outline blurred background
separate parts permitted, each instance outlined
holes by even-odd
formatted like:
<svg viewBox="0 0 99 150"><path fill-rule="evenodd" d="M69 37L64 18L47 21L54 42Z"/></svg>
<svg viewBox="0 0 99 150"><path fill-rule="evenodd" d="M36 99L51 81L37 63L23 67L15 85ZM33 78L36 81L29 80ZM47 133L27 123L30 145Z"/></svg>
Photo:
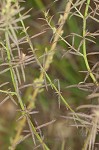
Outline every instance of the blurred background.
<svg viewBox="0 0 99 150"><path fill-rule="evenodd" d="M59 107L58 97L54 90L49 86L47 91L45 87L39 92L36 98L35 106L34 110L39 112L36 114L32 115L32 120L35 125L35 121L39 125L43 124L55 119L56 121L50 125L47 126L41 129L41 131L44 136L44 140L51 150L80 150L83 145L85 136L84 138L83 129L78 129L69 125L74 123L73 122L63 118L60 116L67 116L69 111L62 102ZM55 83L56 87L59 84L62 94L74 111L80 105L89 103L90 100L85 99L89 92L80 89L75 86L70 88L66 88L71 85L77 85L81 82L83 82L87 72L83 73L79 71L86 71L85 64L82 57L68 53L68 46L61 40L59 40L57 45L55 54L52 62L47 72L51 79ZM49 16L53 16L52 21L53 25L57 27L57 23L61 13L64 11L67 1L65 0L59 0L55 1L51 0L28 0L19 4L24 8L23 13L31 9L29 12L30 17L24 21L26 26L29 27L28 34L31 36L35 35L45 30L46 32L36 37L32 38L32 42L37 55L39 57L43 55L45 51L45 48L50 49L51 45L51 39L53 35L52 31L46 25L45 27L46 21L39 18L44 18L44 11L49 9ZM9 100L0 106L0 150L7 150L9 146L11 141L11 137L14 137L15 133L16 124L18 123L16 120L21 112L17 112L18 106L16 106ZM63 36L68 42L72 43L73 36L68 36L73 33L82 35L82 20L76 16L69 16L64 26L64 30ZM33 63L26 66L25 68L26 78L26 82L21 83L20 88L25 84L30 84L40 75L40 70L37 64ZM16 150L33 150L34 147L32 139L29 137L17 146ZM23 88L21 90L22 99L23 97L25 103L28 104L31 94L33 91L33 87L29 87ZM99 50L99 40L97 37L95 40L96 44L89 42L87 44L87 52L93 52ZM88 31L93 32L99 30L99 26L96 22L91 19L89 19L87 23L87 27ZM8 82L9 80L10 84L6 88L11 88L13 89L9 73L7 72L0 76L0 83ZM91 68L99 59L99 55L92 55L88 57ZM21 45L22 54L23 53L28 57L31 53L28 47L27 43ZM78 48L81 39L76 36L75 38L74 47ZM0 94L0 102L4 98L4 94ZM80 12L83 14L85 7L84 4ZM94 9L95 5L94 3L91 3L91 7ZM41 150L43 148L39 147L37 149ZM88 82L91 81L89 77ZM25 128L27 130L27 124ZM41 61L42 63L42 56Z"/></svg>

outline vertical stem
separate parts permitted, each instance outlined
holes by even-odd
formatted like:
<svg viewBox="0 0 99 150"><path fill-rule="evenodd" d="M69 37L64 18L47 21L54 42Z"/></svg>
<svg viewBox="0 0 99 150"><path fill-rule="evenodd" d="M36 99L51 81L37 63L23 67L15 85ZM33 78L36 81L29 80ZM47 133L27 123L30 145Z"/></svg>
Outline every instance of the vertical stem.
<svg viewBox="0 0 99 150"><path fill-rule="evenodd" d="M65 150L65 139L62 140L61 150Z"/></svg>
<svg viewBox="0 0 99 150"><path fill-rule="evenodd" d="M86 23L88 12L89 7L90 3L90 0L87 0L85 11L85 13L83 19L83 40L84 38L83 45L83 56L85 63L87 69L91 78L97 87L99 85L95 77L90 68L88 61L86 49L86 41L85 37L86 33Z"/></svg>
<svg viewBox="0 0 99 150"><path fill-rule="evenodd" d="M16 94L17 97L19 101L20 107L21 105L22 110L24 110L24 106L21 98L19 92L18 88L17 79L13 68L11 64L11 57L9 45L8 42L9 44L9 39L7 31L7 28L5 32L6 48L7 56L7 57L9 64L11 77L12 81Z"/></svg>

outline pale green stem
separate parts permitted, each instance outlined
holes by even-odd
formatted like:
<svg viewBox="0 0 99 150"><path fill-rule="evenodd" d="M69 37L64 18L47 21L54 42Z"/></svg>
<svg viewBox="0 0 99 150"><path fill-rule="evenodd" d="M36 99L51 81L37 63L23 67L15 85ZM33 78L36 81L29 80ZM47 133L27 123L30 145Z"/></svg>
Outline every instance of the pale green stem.
<svg viewBox="0 0 99 150"><path fill-rule="evenodd" d="M8 37L7 28L5 32L6 48L7 56L7 57L9 64L11 77L12 81L16 94L17 97L19 101L20 107L21 105L22 110L24 110L24 105L21 98L18 90L17 79L13 68L11 64L11 57L10 50L8 44Z"/></svg>
<svg viewBox="0 0 99 150"><path fill-rule="evenodd" d="M88 11L90 3L90 0L87 0L85 11L85 13L83 19L83 40L84 38L83 43L83 56L85 63L87 69L91 78L96 85L98 86L99 85L93 73L92 72L88 62L87 54L86 49L86 38L85 40L86 32L86 26Z"/></svg>

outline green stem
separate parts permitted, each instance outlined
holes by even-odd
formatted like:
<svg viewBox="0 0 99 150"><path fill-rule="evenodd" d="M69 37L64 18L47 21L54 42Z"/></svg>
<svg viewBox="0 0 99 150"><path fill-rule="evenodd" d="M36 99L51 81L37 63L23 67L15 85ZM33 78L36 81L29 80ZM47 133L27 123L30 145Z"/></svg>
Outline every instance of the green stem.
<svg viewBox="0 0 99 150"><path fill-rule="evenodd" d="M12 81L16 94L19 101L20 107L21 105L22 110L24 110L24 105L20 96L18 88L17 78L15 74L14 70L11 63L11 54L10 53L9 42L10 44L7 30L7 28L5 34L6 45L5 50L6 48L8 63L9 61L10 72ZM2 45L3 45L3 44L2 43Z"/></svg>
<svg viewBox="0 0 99 150"><path fill-rule="evenodd" d="M40 142L44 150L50 150L46 144L44 143L42 139L37 132L33 124L29 118L29 120L30 124L35 135Z"/></svg>
<svg viewBox="0 0 99 150"><path fill-rule="evenodd" d="M91 78L96 85L98 86L99 85L93 73L92 72L88 62L87 54L86 49L86 41L85 37L86 33L86 24L88 12L89 7L90 3L90 0L87 0L85 11L85 13L83 19L83 40L84 38L83 45L83 56L85 63L87 69Z"/></svg>
<svg viewBox="0 0 99 150"><path fill-rule="evenodd" d="M65 150L65 139L62 140L61 150Z"/></svg>

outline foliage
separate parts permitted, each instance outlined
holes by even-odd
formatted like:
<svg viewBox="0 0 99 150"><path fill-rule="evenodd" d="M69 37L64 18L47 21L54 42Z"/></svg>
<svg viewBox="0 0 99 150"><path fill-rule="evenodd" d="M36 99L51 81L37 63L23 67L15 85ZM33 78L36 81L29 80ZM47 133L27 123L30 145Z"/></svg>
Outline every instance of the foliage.
<svg viewBox="0 0 99 150"><path fill-rule="evenodd" d="M0 146L2 150L10 149L11 150L33 149L54 150L75 150L79 149L86 150L91 150L98 149L98 142L99 134L98 136L99 124L99 108L98 104L99 94L99 62L98 58L99 52L98 53L99 45L98 40L99 32L98 28L99 4L97 0L89 1L91 0L71 0L67 1L63 0L62 1L56 0L52 2L51 0L46 1L42 0L32 0L24 2L23 0L0 0L0 31L1 36L0 41L0 97L1 95L0 108L0 132L1 137Z"/></svg>

